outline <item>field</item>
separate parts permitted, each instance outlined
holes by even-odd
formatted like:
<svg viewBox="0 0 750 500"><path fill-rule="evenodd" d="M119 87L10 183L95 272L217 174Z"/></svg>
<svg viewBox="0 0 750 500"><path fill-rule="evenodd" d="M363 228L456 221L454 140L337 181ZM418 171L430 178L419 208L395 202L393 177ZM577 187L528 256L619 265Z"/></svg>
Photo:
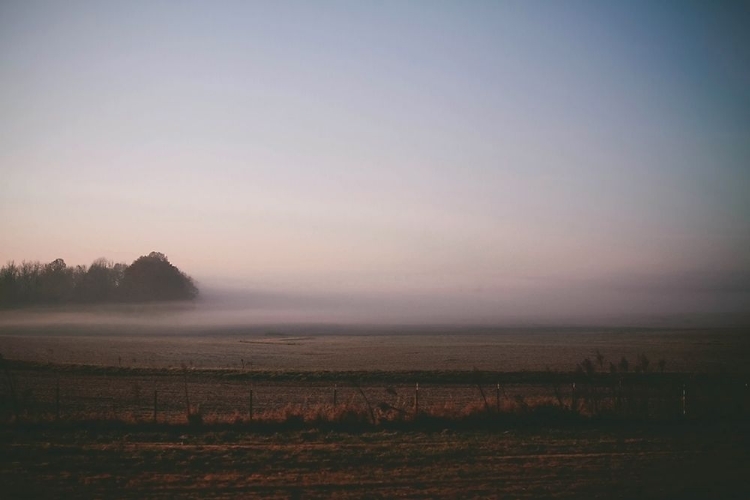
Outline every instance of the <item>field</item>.
<svg viewBox="0 0 750 500"><path fill-rule="evenodd" d="M196 368L213 368L310 371L323 370L486 370L510 372L551 370L570 371L585 357L593 358L598 350L616 364L623 356L632 360L645 353L651 360L666 359L668 371L688 373L701 372L748 373L747 356L750 351L750 338L746 329L569 328L501 328L292 326L246 327L175 326L147 324L122 324L99 319L93 323L52 325L0 322L0 351L6 358L46 363L158 368L180 367L183 363Z"/></svg>
<svg viewBox="0 0 750 500"><path fill-rule="evenodd" d="M745 472L750 465L748 367L749 342L743 330L547 329L414 329L315 327L184 329L89 324L85 325L2 325L0 335L4 382L0 391L1 485L10 497L145 497L394 498L497 498L746 498L750 491ZM619 366L623 356L630 361L629 370L609 373L609 363ZM591 373L575 370L586 358L592 361Z"/></svg>
<svg viewBox="0 0 750 500"><path fill-rule="evenodd" d="M308 431L270 434L224 430L213 431L120 429L114 430L36 429L32 432L1 431L3 452L0 476L6 498L81 497L156 498L223 498L250 497L291 498L748 498L750 484L746 474L750 456L747 427L737 428L678 426L660 427L510 430L502 432L398 432L346 433Z"/></svg>

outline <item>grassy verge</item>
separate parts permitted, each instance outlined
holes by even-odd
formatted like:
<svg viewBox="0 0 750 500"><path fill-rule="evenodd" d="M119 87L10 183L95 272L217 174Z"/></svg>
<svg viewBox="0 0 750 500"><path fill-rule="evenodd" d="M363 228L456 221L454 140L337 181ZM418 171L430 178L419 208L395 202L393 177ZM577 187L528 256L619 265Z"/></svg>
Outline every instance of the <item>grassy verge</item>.
<svg viewBox="0 0 750 500"><path fill-rule="evenodd" d="M106 366L48 364L2 359L3 385L0 389L0 424L63 422L109 422L115 425L138 425L152 421L178 425L243 425L253 429L370 428L448 429L481 428L497 429L522 426L575 425L594 422L662 422L740 420L750 417L750 391L740 377L721 374L694 375L679 373L641 371L597 372L591 362L573 372L425 371L293 371L210 370L182 368L126 368Z"/></svg>

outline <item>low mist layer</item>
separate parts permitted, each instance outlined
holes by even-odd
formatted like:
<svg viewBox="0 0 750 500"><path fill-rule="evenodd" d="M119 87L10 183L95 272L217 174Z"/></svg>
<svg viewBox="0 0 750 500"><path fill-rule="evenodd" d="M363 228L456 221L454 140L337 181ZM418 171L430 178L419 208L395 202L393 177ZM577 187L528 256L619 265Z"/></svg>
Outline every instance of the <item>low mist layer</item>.
<svg viewBox="0 0 750 500"><path fill-rule="evenodd" d="M61 325L127 325L184 330L259 325L444 325L456 326L487 325L523 326L548 325L693 326L697 327L750 325L750 293L743 282L724 283L717 275L707 279L689 277L634 282L624 279L607 282L561 282L556 284L530 282L520 289L517 284L494 290L386 291L358 291L261 289L209 282L201 286L201 296L190 302L103 304L79 304L63 306L29 308L0 313L0 325L56 324Z"/></svg>

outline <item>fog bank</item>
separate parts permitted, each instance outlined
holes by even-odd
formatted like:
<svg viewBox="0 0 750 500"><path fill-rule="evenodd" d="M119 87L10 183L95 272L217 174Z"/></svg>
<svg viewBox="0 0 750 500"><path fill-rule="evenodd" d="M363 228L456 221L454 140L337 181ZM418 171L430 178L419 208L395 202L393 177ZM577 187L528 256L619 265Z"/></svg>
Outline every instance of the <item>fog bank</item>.
<svg viewBox="0 0 750 500"><path fill-rule="evenodd" d="M211 279L199 281L201 293L196 301L184 303L31 308L0 311L0 327L54 325L60 327L91 326L172 329L179 331L278 325L305 325L504 326L639 326L718 327L750 325L750 290L747 285L747 273L728 275L689 275L645 278L629 277L612 280L586 281L529 279L522 283L514 282L504 287L461 289L362 290L282 288L255 288L248 284Z"/></svg>

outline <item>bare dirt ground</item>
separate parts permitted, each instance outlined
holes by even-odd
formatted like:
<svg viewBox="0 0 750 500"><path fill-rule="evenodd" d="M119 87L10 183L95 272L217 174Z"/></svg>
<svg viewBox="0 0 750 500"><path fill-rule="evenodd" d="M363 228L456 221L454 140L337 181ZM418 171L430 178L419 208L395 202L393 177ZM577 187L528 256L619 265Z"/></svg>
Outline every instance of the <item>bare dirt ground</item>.
<svg viewBox="0 0 750 500"><path fill-rule="evenodd" d="M687 425L674 428L650 427L513 430L502 432L381 432L353 434L310 431L263 435L244 432L200 431L178 428L157 431L119 430L74 430L36 429L33 433L4 429L0 432L3 452L0 456L0 478L5 498L63 497L68 498L235 498L239 497L300 498L749 498L750 484L747 474L750 456L747 427L699 427Z"/></svg>

